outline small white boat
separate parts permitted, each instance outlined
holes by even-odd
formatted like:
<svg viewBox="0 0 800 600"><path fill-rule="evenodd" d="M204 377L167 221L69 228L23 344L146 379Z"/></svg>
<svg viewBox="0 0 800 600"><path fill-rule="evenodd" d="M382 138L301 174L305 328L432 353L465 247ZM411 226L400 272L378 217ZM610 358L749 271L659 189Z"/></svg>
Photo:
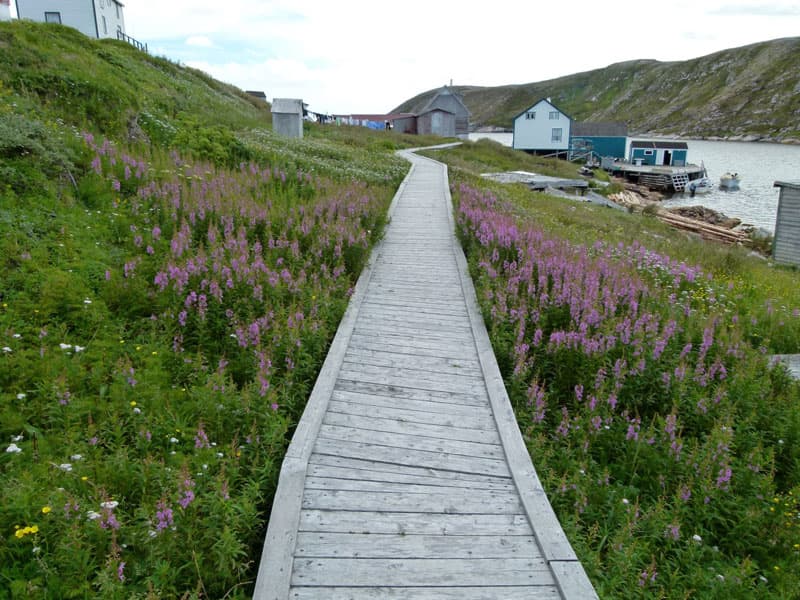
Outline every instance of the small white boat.
<svg viewBox="0 0 800 600"><path fill-rule="evenodd" d="M720 177L720 188L727 190L738 190L740 185L741 178L738 173L732 173L728 172Z"/></svg>
<svg viewBox="0 0 800 600"><path fill-rule="evenodd" d="M712 182L706 177L702 177L697 179L691 180L686 184L684 191L688 192L692 197L698 194L702 194L710 192L712 190L713 186Z"/></svg>

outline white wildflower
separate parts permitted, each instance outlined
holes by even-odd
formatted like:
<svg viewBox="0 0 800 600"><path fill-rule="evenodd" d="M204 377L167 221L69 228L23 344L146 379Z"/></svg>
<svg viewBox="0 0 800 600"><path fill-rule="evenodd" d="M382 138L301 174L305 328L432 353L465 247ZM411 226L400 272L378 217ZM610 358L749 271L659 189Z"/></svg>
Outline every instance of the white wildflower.
<svg viewBox="0 0 800 600"><path fill-rule="evenodd" d="M93 303L92 302L89 298L85 298L83 301L83 302L85 305L89 305Z"/></svg>
<svg viewBox="0 0 800 600"><path fill-rule="evenodd" d="M72 344L60 343L59 346L62 350L68 350L72 349Z"/></svg>
<svg viewBox="0 0 800 600"><path fill-rule="evenodd" d="M17 333L16 333L11 336L15 339L21 339L21 334Z"/></svg>
<svg viewBox="0 0 800 600"><path fill-rule="evenodd" d="M4 353L12 353L12 349L10 347L6 346L5 346L1 348Z"/></svg>
<svg viewBox="0 0 800 600"><path fill-rule="evenodd" d="M18 442L23 440L24 438L24 437L21 433L20 435L12 436L11 439L12 442Z"/></svg>
<svg viewBox="0 0 800 600"><path fill-rule="evenodd" d="M78 461L82 460L83 456L80 454L74 454L70 456L70 459L74 461Z"/></svg>
<svg viewBox="0 0 800 600"><path fill-rule="evenodd" d="M109 510L113 510L114 509L119 505L119 501L115 501L111 500L113 501L108 501L102 502L100 506L105 509Z"/></svg>
<svg viewBox="0 0 800 600"><path fill-rule="evenodd" d="M90 510L86 512L87 519L91 520L95 520L101 517L101 514L95 511Z"/></svg>
<svg viewBox="0 0 800 600"><path fill-rule="evenodd" d="M692 540L698 543L701 543L702 541L702 537L700 536L701 535L695 534L692 536Z"/></svg>
<svg viewBox="0 0 800 600"><path fill-rule="evenodd" d="M19 400L23 400L27 397L25 393L18 393L15 397Z"/></svg>
<svg viewBox="0 0 800 600"><path fill-rule="evenodd" d="M71 472L72 470L72 465L69 463L63 463L59 465L59 469L66 472Z"/></svg>
<svg viewBox="0 0 800 600"><path fill-rule="evenodd" d="M172 443L177 443L180 441L175 437L170 437L169 442Z"/></svg>
<svg viewBox="0 0 800 600"><path fill-rule="evenodd" d="M74 351L77 353L81 352L85 350L85 347L77 345L74 346Z"/></svg>
<svg viewBox="0 0 800 600"><path fill-rule="evenodd" d="M626 505L629 504L629 500L627 498L623 498L622 501L622 503Z"/></svg>
<svg viewBox="0 0 800 600"><path fill-rule="evenodd" d="M8 453L20 453L22 450L16 444L12 443L7 447L5 451Z"/></svg>
<svg viewBox="0 0 800 600"><path fill-rule="evenodd" d="M717 574L716 576L720 581L724 581L725 579L725 577L721 574Z"/></svg>
<svg viewBox="0 0 800 600"><path fill-rule="evenodd" d="M133 409L133 413L139 415L137 414L141 414L141 409L137 407L134 407Z"/></svg>

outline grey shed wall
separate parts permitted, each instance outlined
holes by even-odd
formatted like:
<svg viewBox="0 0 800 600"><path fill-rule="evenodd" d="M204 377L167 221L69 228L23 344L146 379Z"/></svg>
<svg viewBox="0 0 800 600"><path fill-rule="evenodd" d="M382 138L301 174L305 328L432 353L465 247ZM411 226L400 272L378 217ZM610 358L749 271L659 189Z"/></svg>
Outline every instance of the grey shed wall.
<svg viewBox="0 0 800 600"><path fill-rule="evenodd" d="M456 133L456 118L454 114L438 109L433 109L419 115L417 119L417 127L418 133L422 135L431 134L446 137L455 137Z"/></svg>
<svg viewBox="0 0 800 600"><path fill-rule="evenodd" d="M780 188L780 193L773 244L773 257L776 262L800 266L800 180L790 182L775 182L775 186Z"/></svg>
<svg viewBox="0 0 800 600"><path fill-rule="evenodd" d="M295 138L303 138L303 104L301 99L274 98L271 109L273 124L273 131L278 134L286 137Z"/></svg>
<svg viewBox="0 0 800 600"><path fill-rule="evenodd" d="M441 109L454 114L455 118L455 130L454 135L465 136L469 134L469 112L460 99L448 90L444 90L437 93L437 94L423 110L428 111L432 109Z"/></svg>

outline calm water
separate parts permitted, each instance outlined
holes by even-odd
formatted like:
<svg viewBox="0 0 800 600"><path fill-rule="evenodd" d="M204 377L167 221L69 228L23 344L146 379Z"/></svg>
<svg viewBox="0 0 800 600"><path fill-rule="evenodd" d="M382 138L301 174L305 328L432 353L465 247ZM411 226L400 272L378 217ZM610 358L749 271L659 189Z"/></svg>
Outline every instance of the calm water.
<svg viewBox="0 0 800 600"><path fill-rule="evenodd" d="M774 186L774 181L800 180L800 147L769 143L719 142L696 140L686 140L689 147L688 158L691 163L704 164L715 187L710 193L691 198L688 194L678 194L663 202L665 206L687 206L701 204L748 223L774 232L779 192ZM740 190L730 192L719 189L719 177L727 171L738 172L742 178ZM488 138L510 146L512 141L512 133L498 133L480 134L470 134L470 140Z"/></svg>

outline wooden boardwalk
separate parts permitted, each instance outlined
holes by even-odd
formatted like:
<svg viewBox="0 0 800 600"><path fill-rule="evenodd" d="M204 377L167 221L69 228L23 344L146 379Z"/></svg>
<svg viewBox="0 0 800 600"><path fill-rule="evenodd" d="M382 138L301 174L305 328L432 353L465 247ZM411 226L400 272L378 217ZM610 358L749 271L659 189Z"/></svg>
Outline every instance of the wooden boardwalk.
<svg viewBox="0 0 800 600"><path fill-rule="evenodd" d="M597 598L595 592L566 539L542 489L514 418L477 304L462 251L455 238L446 168L434 161L403 152L413 166L392 203L390 225L360 279L284 461L264 547L254 597L259 600L312 599L446 599Z"/></svg>

